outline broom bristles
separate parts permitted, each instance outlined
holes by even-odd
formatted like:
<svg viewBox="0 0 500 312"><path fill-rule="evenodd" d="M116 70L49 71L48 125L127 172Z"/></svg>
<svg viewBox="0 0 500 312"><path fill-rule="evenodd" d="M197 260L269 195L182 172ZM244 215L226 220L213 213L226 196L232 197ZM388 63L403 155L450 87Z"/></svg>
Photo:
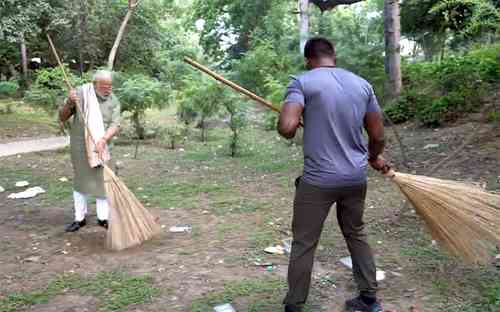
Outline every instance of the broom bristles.
<svg viewBox="0 0 500 312"><path fill-rule="evenodd" d="M496 244L500 243L500 195L488 192L475 185L459 182L395 172L393 180L412 204L425 222L432 236L443 247L453 255L460 257L470 263L486 264L491 258L491 253Z"/></svg>
<svg viewBox="0 0 500 312"><path fill-rule="evenodd" d="M113 250L121 250L139 245L157 235L161 230L160 226L152 215L144 207L131 191L127 187L113 172L109 167L105 166L104 171L105 186L110 206L109 229L108 228L106 243L107 247Z"/></svg>

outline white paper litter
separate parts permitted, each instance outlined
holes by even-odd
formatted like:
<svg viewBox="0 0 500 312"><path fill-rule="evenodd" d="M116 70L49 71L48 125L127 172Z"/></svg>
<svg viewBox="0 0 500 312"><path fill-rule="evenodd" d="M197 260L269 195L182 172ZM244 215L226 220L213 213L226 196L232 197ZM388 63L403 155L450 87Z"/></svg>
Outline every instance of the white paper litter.
<svg viewBox="0 0 500 312"><path fill-rule="evenodd" d="M264 251L267 253L272 254L283 255L285 254L285 250L282 246L278 245L276 246L267 247Z"/></svg>
<svg viewBox="0 0 500 312"><path fill-rule="evenodd" d="M60 180L58 181L63 182L68 182L68 178L64 177L62 177L58 179Z"/></svg>
<svg viewBox="0 0 500 312"><path fill-rule="evenodd" d="M181 226L174 226L170 227L169 232L174 233L184 233L191 232L192 228L190 225L183 225Z"/></svg>
<svg viewBox="0 0 500 312"><path fill-rule="evenodd" d="M342 264L351 269L353 268L352 261L351 257L344 257L339 260Z"/></svg>
<svg viewBox="0 0 500 312"><path fill-rule="evenodd" d="M37 187L30 188L22 192L17 193L13 193L8 196L9 199L25 199L34 197L38 195L38 194L45 193L45 190L40 187L37 186Z"/></svg>
<svg viewBox="0 0 500 312"><path fill-rule="evenodd" d="M222 304L224 305L219 305L215 307L214 308L213 312L237 312L231 304Z"/></svg>
<svg viewBox="0 0 500 312"><path fill-rule="evenodd" d="M437 148L441 145L438 144L426 144L428 145L424 146L423 150L424 148L424 150Z"/></svg>
<svg viewBox="0 0 500 312"><path fill-rule="evenodd" d="M383 271L376 271L376 279L377 281L381 281L385 279L386 277L386 273Z"/></svg>
<svg viewBox="0 0 500 312"><path fill-rule="evenodd" d="M4 188L0 186L0 193L4 192L6 190Z"/></svg>
<svg viewBox="0 0 500 312"><path fill-rule="evenodd" d="M18 187L24 187L29 185L29 182L27 181L18 181L20 182L16 182L15 186Z"/></svg>
<svg viewBox="0 0 500 312"><path fill-rule="evenodd" d="M293 238L287 238L283 240L282 239L283 246L284 244L284 249L285 253L290 254L291 254L292 244Z"/></svg>

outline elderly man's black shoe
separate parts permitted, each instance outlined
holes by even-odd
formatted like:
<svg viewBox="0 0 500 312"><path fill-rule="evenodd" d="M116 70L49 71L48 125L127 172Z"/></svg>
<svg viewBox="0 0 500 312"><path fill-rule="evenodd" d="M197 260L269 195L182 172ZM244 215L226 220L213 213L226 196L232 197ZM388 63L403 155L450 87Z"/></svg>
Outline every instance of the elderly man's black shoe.
<svg viewBox="0 0 500 312"><path fill-rule="evenodd" d="M85 219L81 221L75 221L67 226L65 230L67 232L75 232L79 230L80 228L85 226L86 225L86 221Z"/></svg>

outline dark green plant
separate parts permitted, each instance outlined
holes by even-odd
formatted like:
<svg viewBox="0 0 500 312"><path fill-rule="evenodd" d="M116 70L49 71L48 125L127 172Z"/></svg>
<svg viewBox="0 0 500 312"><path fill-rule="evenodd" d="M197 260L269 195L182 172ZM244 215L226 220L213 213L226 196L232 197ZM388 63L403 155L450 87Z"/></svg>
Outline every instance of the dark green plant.
<svg viewBox="0 0 500 312"><path fill-rule="evenodd" d="M0 81L0 98L5 97L11 97L15 96L19 88L19 85L17 81Z"/></svg>
<svg viewBox="0 0 500 312"><path fill-rule="evenodd" d="M389 104L383 110L396 122L403 122L414 117L425 125L434 126L447 121L452 121L469 113L479 111L482 103L480 99L485 96L500 79L500 44L475 50L464 56L456 56L448 58L438 63L426 62L411 64L404 64L403 71L404 75L403 79L405 87L402 95L398 102Z"/></svg>
<svg viewBox="0 0 500 312"><path fill-rule="evenodd" d="M397 124L405 122L413 118L414 114L411 109L409 103L409 95L405 94L397 101L389 103L384 106L384 110L385 114L389 117L391 121Z"/></svg>

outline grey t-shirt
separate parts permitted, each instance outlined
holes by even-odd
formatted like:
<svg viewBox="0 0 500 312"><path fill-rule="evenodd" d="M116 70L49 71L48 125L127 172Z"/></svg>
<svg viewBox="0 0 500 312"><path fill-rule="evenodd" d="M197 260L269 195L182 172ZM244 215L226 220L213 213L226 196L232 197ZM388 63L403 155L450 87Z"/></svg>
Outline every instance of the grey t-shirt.
<svg viewBox="0 0 500 312"><path fill-rule="evenodd" d="M285 105L302 105L304 109L304 170L303 177L304 181L310 184L322 187L332 187L353 186L366 183L367 177L367 163L368 155L366 139L363 135L364 119L366 112L381 112L372 87L366 80L344 69L328 67L321 67L304 73L292 80L288 87L285 99Z"/></svg>

